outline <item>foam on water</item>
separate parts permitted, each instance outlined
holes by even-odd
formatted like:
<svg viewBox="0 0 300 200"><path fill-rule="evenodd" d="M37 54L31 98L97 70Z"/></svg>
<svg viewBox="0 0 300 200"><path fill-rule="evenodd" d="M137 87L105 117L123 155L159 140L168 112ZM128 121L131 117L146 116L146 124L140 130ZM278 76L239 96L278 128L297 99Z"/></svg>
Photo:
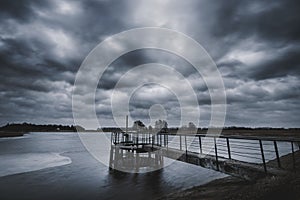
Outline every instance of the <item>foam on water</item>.
<svg viewBox="0 0 300 200"><path fill-rule="evenodd" d="M1 159L0 168L0 177L10 175L39 170L47 168L60 166L65 165L72 163L71 159L69 157L63 156L58 153L25 153L23 154L6 154L0 155L0 161Z"/></svg>
<svg viewBox="0 0 300 200"><path fill-rule="evenodd" d="M23 136L13 137L1 137L0 139L0 143L1 141L10 140L16 140L21 139L28 138L31 136L28 134L24 134Z"/></svg>

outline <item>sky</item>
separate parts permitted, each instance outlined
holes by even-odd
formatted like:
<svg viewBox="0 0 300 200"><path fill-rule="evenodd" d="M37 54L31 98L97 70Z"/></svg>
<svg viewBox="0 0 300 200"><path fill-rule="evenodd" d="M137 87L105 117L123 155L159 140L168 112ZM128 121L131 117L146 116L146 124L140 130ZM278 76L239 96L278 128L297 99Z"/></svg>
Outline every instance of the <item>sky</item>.
<svg viewBox="0 0 300 200"><path fill-rule="evenodd" d="M185 34L201 44L216 64L224 82L227 104L225 126L276 127L299 127L300 93L300 25L300 2L293 0L252 1L230 0L191 0L187 1L163 0L140 1L90 0L46 0L42 1L24 0L13 1L1 0L0 5L0 124L27 122L41 124L74 124L72 109L72 96L76 74L85 58L97 45L110 36L133 28L152 27L168 28ZM112 93L116 101L123 101L124 90L119 94L115 87L118 82L127 72L130 76L123 88L136 88L134 93L128 96L131 120L142 120L147 126L154 124L153 119L160 118L166 119L170 126L180 126L189 123L181 120L180 102L174 92L163 85L154 83L141 86L137 85L139 79L160 80L179 89L187 103L192 96L187 93L187 85L183 82L188 81L197 97L198 105L187 105L189 113L200 109L199 126L207 127L211 117L211 101L209 92L204 80L190 63L179 56L162 50L152 49L141 49L122 55L109 66L99 81L94 101L98 119L103 126L115 126L114 117L112 113ZM176 72L162 73L150 73L148 68L141 68L134 70L137 66L148 63L158 63L169 66L183 76L176 76ZM89 106L90 101L83 101L81 107Z"/></svg>

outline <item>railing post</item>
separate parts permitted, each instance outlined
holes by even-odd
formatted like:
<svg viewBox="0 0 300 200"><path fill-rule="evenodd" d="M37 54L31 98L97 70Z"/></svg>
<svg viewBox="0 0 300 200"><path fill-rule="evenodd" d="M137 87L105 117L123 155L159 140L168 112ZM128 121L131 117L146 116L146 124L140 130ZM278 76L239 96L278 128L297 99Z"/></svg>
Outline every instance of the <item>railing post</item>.
<svg viewBox="0 0 300 200"><path fill-rule="evenodd" d="M125 132L127 135L128 131L128 115L126 115L125 120L126 125L125 128Z"/></svg>
<svg viewBox="0 0 300 200"><path fill-rule="evenodd" d="M217 144L215 136L214 138L214 142L215 150L216 164L217 169L219 172L219 164L218 159L217 148Z"/></svg>
<svg viewBox="0 0 300 200"><path fill-rule="evenodd" d="M294 145L293 141L291 141L292 153L293 165L293 169L296 169L295 156L294 149Z"/></svg>
<svg viewBox="0 0 300 200"><path fill-rule="evenodd" d="M202 145L201 136L199 136L199 142L200 154L202 154Z"/></svg>
<svg viewBox="0 0 300 200"><path fill-rule="evenodd" d="M161 147L161 134L159 134L158 137L158 143Z"/></svg>
<svg viewBox="0 0 300 200"><path fill-rule="evenodd" d="M157 142L160 147L161 142L160 141L160 134L158 134L157 137Z"/></svg>
<svg viewBox="0 0 300 200"><path fill-rule="evenodd" d="M141 142L141 143L145 142L143 141L144 137L143 139L143 132L141 135L141 140L140 138Z"/></svg>
<svg viewBox="0 0 300 200"><path fill-rule="evenodd" d="M281 167L280 159L279 155L277 143L278 142L274 141L274 146L277 160L278 166L280 169Z"/></svg>
<svg viewBox="0 0 300 200"><path fill-rule="evenodd" d="M226 139L228 152L228 158L231 159L231 153L230 149L229 138L227 137Z"/></svg>
<svg viewBox="0 0 300 200"><path fill-rule="evenodd" d="M161 147L162 145L162 136L163 135L159 134L159 143Z"/></svg>
<svg viewBox="0 0 300 200"><path fill-rule="evenodd" d="M263 148L263 145L261 140L259 140L260 147L263 164L264 170L266 173L267 171L265 159Z"/></svg>
<svg viewBox="0 0 300 200"><path fill-rule="evenodd" d="M186 156L187 154L187 139L185 134L185 144Z"/></svg>
<svg viewBox="0 0 300 200"><path fill-rule="evenodd" d="M182 136L180 134L179 138L180 136L180 150L182 150Z"/></svg>
<svg viewBox="0 0 300 200"><path fill-rule="evenodd" d="M162 135L160 133L159 137L160 141L160 146L163 146L162 139Z"/></svg>
<svg viewBox="0 0 300 200"><path fill-rule="evenodd" d="M152 142L151 140L152 146L152 150L155 142L155 137L153 133L152 132L151 138Z"/></svg>
<svg viewBox="0 0 300 200"><path fill-rule="evenodd" d="M111 144L113 144L113 133L111 131Z"/></svg>
<svg viewBox="0 0 300 200"><path fill-rule="evenodd" d="M168 133L166 136L166 145L168 149Z"/></svg>

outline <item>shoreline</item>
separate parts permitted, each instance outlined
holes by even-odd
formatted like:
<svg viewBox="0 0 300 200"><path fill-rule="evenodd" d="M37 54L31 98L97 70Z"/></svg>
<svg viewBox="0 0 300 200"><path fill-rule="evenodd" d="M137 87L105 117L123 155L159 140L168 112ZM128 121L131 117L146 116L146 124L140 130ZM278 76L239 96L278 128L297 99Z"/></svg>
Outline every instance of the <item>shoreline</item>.
<svg viewBox="0 0 300 200"><path fill-rule="evenodd" d="M300 139L300 130L299 128L283 129L275 129L277 128L271 129L258 128L256 129L228 129L224 128L220 136L224 136L224 137L228 136L239 137L264 137L268 138L277 137L282 137ZM106 131L88 130L79 131L69 130L34 130L26 129L28 130L23 130L19 129L21 130L0 130L0 138L7 137L19 137L25 135L23 134L28 134L31 132L53 132L62 133L67 132L98 133L103 134L107 133L111 133ZM202 130L197 132L197 134L206 136L205 135L207 130ZM191 132L187 132L184 131L180 132L175 133L177 134L188 134ZM173 131L169 132L169 135L175 134L171 132Z"/></svg>
<svg viewBox="0 0 300 200"><path fill-rule="evenodd" d="M204 185L196 186L192 188L177 192L158 198L160 200L164 199L171 200L180 199L178 200L193 199L220 200L227 199L237 200L242 199L248 200L253 199L255 200L270 199L274 200L279 199L298 199L300 195L300 150L295 153L296 168L293 170L292 159L292 154L289 154L282 157L281 158L282 167L285 171L284 175L271 176L267 176L263 178L258 179L254 182L250 182L236 177L231 176L215 180ZM272 166L276 166L276 160L268 161L268 165Z"/></svg>
<svg viewBox="0 0 300 200"><path fill-rule="evenodd" d="M21 137L25 135L26 134L28 133L22 132L12 132L6 131L4 132L0 132L0 138L16 137Z"/></svg>

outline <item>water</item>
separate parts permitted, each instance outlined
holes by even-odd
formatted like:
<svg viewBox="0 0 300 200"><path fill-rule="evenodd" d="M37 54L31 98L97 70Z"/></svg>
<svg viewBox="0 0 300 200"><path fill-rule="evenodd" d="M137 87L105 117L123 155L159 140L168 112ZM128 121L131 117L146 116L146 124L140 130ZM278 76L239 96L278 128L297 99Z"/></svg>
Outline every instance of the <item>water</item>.
<svg viewBox="0 0 300 200"><path fill-rule="evenodd" d="M7 138L0 138L0 199L107 199L153 199L174 192L209 182L215 179L227 176L215 171L176 161L161 170L149 173L136 174L115 172L109 171L108 167L94 159L85 149L76 133L32 133L23 137L6 139Z"/></svg>
<svg viewBox="0 0 300 200"><path fill-rule="evenodd" d="M0 177L15 174L27 172L36 171L41 169L59 166L65 165L71 163L71 159L68 157L62 156L58 153L21 153L17 154L2 154L0 155L1 165Z"/></svg>

